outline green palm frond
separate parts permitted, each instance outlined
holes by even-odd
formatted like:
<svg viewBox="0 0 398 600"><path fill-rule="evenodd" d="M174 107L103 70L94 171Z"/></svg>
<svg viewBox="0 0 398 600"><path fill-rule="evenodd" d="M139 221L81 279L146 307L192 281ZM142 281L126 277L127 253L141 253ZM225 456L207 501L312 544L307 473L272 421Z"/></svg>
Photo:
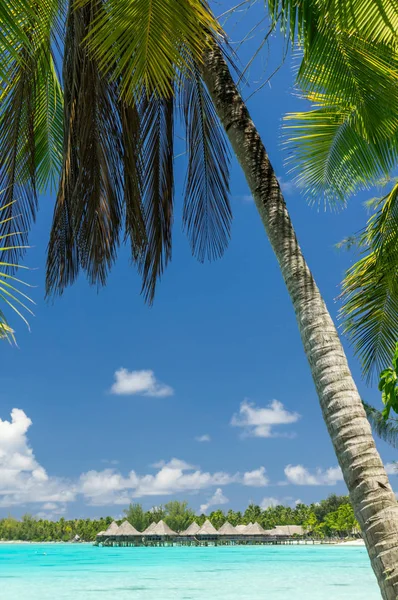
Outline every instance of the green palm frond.
<svg viewBox="0 0 398 600"><path fill-rule="evenodd" d="M50 180L54 182L59 169L61 160L62 120L62 93L56 73L51 47L52 34L60 8L60 0L44 0L39 3L30 3L30 8L21 15L20 21L24 34L18 44L18 57L8 54L7 69L0 82L0 188L4 190L4 204L8 206L0 231L0 235L19 231L21 238L21 248L26 244L29 227L36 214L37 206L36 190L45 188ZM24 250L15 247L9 250L9 262L16 262ZM19 199L17 207L13 202L14 197Z"/></svg>
<svg viewBox="0 0 398 600"><path fill-rule="evenodd" d="M297 35L299 41L307 49L314 33L314 29L319 30L318 14L322 16L322 24L327 28L332 26L351 33L356 32L373 41L396 44L398 40L398 0L393 0L265 0L271 16L275 22L280 22L282 29L289 38L294 40Z"/></svg>
<svg viewBox="0 0 398 600"><path fill-rule="evenodd" d="M298 172L297 180L312 200L323 198L330 201L342 201L359 188L367 189L383 175L388 175L397 163L398 155L398 105L395 100L398 87L398 55L390 46L372 43L353 34L329 30L325 33L319 31L300 68L297 80L305 98L316 104L312 111L286 115L289 123L286 127L289 137L288 146L292 149L291 162L293 170Z"/></svg>
<svg viewBox="0 0 398 600"><path fill-rule="evenodd" d="M395 448L398 448L398 419L391 417L386 421L381 411L368 404L363 401L363 405L368 419L373 430L377 436Z"/></svg>
<svg viewBox="0 0 398 600"><path fill-rule="evenodd" d="M104 74L95 55L84 42L100 21L97 14L108 9L108 5L96 0L79 7L70 7L67 20L64 60L64 158L48 252L46 288L47 294L62 293L66 286L74 282L80 270L85 271L91 284L104 285L117 253L124 218L126 239L130 240L132 257L143 278L142 292L149 303L153 301L156 285L171 257L174 192L174 132L176 119L181 113L187 132L188 168L183 219L194 254L201 260L220 257L228 241L231 217L228 195L228 152L223 132L200 76L200 65L186 47L181 52L184 62L189 66L186 71L181 71L166 85L178 93L182 111L176 111L174 94L162 96L139 87L128 101L122 91L123 79Z"/></svg>
<svg viewBox="0 0 398 600"><path fill-rule="evenodd" d="M25 316L25 313L32 315L34 314L28 304L35 304L25 293L20 290L21 286L32 287L12 274L11 276L8 271L27 268L19 265L10 263L5 260L0 260L0 302L21 318L29 328L29 323ZM18 244L13 244L11 240L18 240L19 236L18 232L10 234L5 234L0 236L0 259L12 249L19 250L25 249ZM11 343L15 343L15 332L10 326L6 317L4 310L0 309L0 339L6 339ZM4 226L4 220L10 217L2 217L7 213L9 206L1 204L0 209L0 227ZM4 192L0 192L0 197L4 199Z"/></svg>
<svg viewBox="0 0 398 600"><path fill-rule="evenodd" d="M229 151L218 122L214 107L197 69L194 76L185 80L181 96L181 102L186 130L188 165L183 216L183 222L189 238L192 252L202 262L207 258L211 260L222 256L229 240L232 215L229 200Z"/></svg>
<svg viewBox="0 0 398 600"><path fill-rule="evenodd" d="M124 100L129 101L136 95L145 90L149 97L154 93L166 97L173 93L173 82L180 72L189 71L189 64L184 61L182 49L186 49L198 64L202 62L204 49L209 45L211 35L221 35L221 29L204 0L107 0L105 10L97 13L87 38L89 46L103 73L110 76L113 80L120 79L120 89ZM102 4L104 0L74 0L76 8L96 4Z"/></svg>
<svg viewBox="0 0 398 600"><path fill-rule="evenodd" d="M388 364L398 338L398 269L397 265L398 247L398 184L396 184L390 193L379 201L379 209L371 218L361 239L361 243L363 254L362 258L349 269L343 282L342 298L344 303L341 311L344 331L354 346L354 350L361 362L364 374L370 379L375 369L379 372Z"/></svg>

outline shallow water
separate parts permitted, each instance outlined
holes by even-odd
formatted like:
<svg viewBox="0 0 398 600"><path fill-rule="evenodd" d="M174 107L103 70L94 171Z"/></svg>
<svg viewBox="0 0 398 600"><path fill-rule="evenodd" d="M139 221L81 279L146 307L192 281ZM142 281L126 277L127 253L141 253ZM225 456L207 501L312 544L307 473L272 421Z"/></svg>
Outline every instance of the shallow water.
<svg viewBox="0 0 398 600"><path fill-rule="evenodd" d="M380 600L380 594L364 547L307 546L206 547L136 548L100 548L86 545L26 544L15 545L0 543L0 600L87 600L97 598L101 600L253 600L261 599L274 600Z"/></svg>

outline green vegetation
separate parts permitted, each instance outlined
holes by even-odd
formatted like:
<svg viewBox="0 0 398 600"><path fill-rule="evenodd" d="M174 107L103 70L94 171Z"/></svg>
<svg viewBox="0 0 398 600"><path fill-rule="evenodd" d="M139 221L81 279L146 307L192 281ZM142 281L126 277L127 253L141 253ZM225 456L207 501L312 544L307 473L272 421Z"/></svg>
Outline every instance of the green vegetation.
<svg viewBox="0 0 398 600"><path fill-rule="evenodd" d="M127 520L141 532L153 521L157 522L163 519L174 531L183 531L195 520L201 526L207 517L217 529L228 520L234 526L256 521L267 530L277 525L303 525L312 536L321 538L338 535L348 536L359 530L348 496L332 495L319 503L307 505L300 503L294 508L281 505L264 509L251 503L243 513L230 510L226 513L219 509L212 511L208 517L202 514L198 517L186 502L172 501L162 506L155 507L145 512L140 504L131 504L125 512ZM36 518L30 515L24 515L20 521L10 516L0 521L0 540L18 540L42 542L59 541L70 541L77 535L84 541L94 541L96 534L106 529L113 520L110 516L99 519L81 519L67 520L60 518L58 522Z"/></svg>

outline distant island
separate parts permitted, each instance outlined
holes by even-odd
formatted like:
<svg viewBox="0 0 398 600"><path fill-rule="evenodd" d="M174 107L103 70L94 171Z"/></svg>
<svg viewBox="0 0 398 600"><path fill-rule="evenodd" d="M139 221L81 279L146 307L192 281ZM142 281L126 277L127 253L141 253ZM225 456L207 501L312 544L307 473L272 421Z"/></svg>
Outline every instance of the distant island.
<svg viewBox="0 0 398 600"><path fill-rule="evenodd" d="M119 526L126 519L137 530L142 532L152 524L162 521L175 532L184 532L195 522L201 527L208 520L218 530L227 522L235 527L257 523L267 531L279 526L297 525L302 527L306 534L318 539L333 537L344 538L354 537L359 534L359 528L348 496L340 496L333 494L326 499L309 505L298 503L294 508L282 505L263 508L251 503L244 512L230 510L225 512L220 509L214 510L208 515L198 515L189 507L188 502L172 501L144 512L141 504L132 504L124 512L126 517L116 521ZM20 520L10 516L0 520L0 541L67 542L75 540L94 542L99 531L106 531L114 520L111 516L98 519L79 519L67 520L62 517L55 521L26 514Z"/></svg>

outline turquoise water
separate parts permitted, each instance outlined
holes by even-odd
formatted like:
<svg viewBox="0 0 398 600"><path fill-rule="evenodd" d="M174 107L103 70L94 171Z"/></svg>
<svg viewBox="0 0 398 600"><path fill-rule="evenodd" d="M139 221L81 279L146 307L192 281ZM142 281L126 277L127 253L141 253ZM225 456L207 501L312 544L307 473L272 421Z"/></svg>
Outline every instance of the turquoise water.
<svg viewBox="0 0 398 600"><path fill-rule="evenodd" d="M14 545L0 544L0 596L1 600L109 600L255 600L259 599L276 600L380 600L380 595L365 549L360 547L300 546L217 547L125 548L97 548L90 545L74 545L34 544Z"/></svg>

